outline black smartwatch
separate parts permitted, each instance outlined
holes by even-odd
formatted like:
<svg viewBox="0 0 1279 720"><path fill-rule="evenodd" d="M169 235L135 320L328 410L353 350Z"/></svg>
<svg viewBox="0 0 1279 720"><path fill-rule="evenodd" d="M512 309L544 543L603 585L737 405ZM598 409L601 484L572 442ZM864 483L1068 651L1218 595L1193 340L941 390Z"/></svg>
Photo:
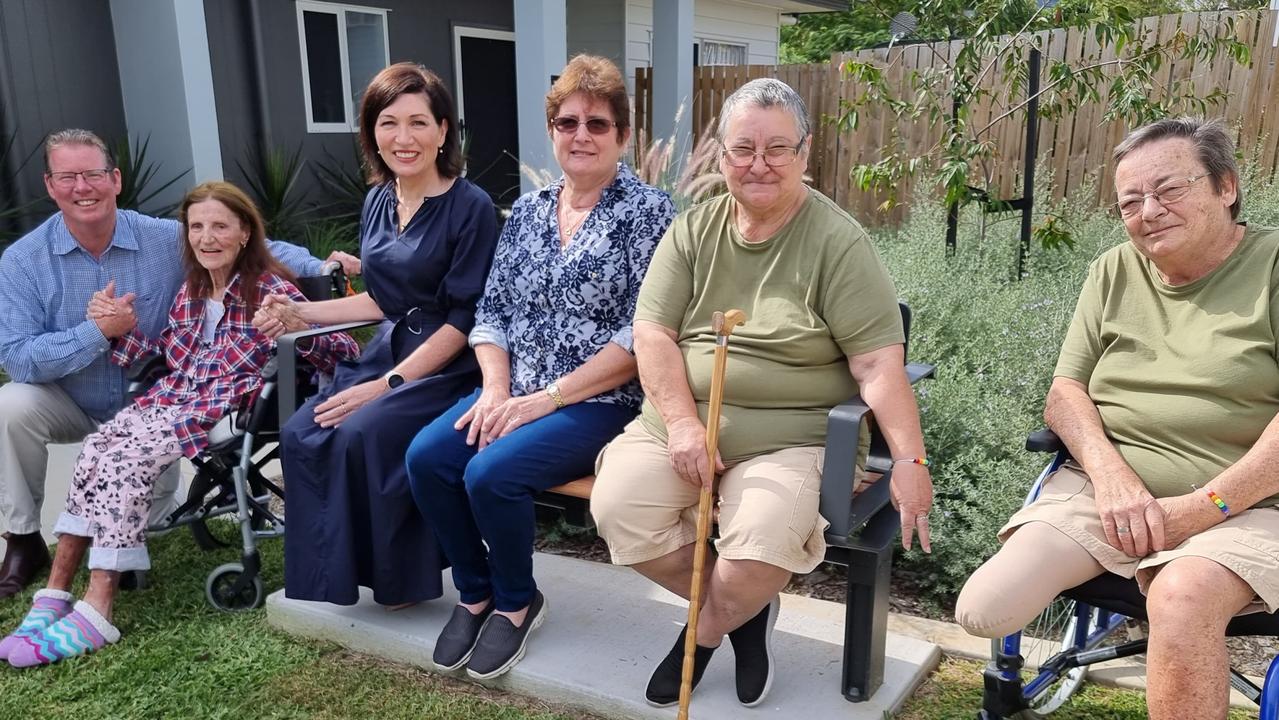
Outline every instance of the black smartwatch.
<svg viewBox="0 0 1279 720"><path fill-rule="evenodd" d="M388 387L393 390L399 387L405 383L405 378L397 372L391 371L384 376L384 378Z"/></svg>

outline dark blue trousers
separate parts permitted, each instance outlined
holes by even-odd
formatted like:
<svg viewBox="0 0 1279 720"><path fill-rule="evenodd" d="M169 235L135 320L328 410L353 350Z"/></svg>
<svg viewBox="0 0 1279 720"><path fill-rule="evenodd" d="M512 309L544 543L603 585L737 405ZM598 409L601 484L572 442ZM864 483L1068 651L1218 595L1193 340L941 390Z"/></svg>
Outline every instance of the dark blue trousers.
<svg viewBox="0 0 1279 720"><path fill-rule="evenodd" d="M466 444L466 432L453 429L454 423L476 402L481 392L477 390L421 430L409 446L406 461L413 496L421 512L431 521L439 543L452 566L453 579L464 603L476 603L493 597L497 611L512 612L528 607L536 589L532 568L535 523L534 494L593 472L596 455L637 413L632 409L604 402L575 403L521 427L480 451Z"/></svg>

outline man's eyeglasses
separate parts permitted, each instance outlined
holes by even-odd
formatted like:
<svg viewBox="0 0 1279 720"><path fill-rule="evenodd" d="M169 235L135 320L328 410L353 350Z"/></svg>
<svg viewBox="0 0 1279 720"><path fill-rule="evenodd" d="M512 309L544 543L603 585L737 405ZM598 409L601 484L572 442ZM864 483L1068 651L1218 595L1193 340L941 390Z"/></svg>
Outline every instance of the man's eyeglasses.
<svg viewBox="0 0 1279 720"><path fill-rule="evenodd" d="M567 134L574 134L583 122L575 117L563 116L552 119L550 123L557 131ZM602 135L609 132L617 123L603 118L593 117L584 121L587 131L593 135Z"/></svg>
<svg viewBox="0 0 1279 720"><path fill-rule="evenodd" d="M756 150L752 147L724 147L722 151L724 157L730 166L737 167L747 167L753 165L756 157L762 157L765 164L771 167L779 167L794 163L803 144L805 138L801 138L795 146L783 145L770 146L762 150Z"/></svg>
<svg viewBox="0 0 1279 720"><path fill-rule="evenodd" d="M1192 184L1209 175L1206 173L1186 178L1170 181L1148 193L1121 197L1114 207L1122 218L1130 218L1140 214L1147 198L1152 198L1157 203L1165 208L1178 202L1186 197L1190 190Z"/></svg>
<svg viewBox="0 0 1279 720"><path fill-rule="evenodd" d="M107 183L111 176L111 168L95 169L77 172L51 172L46 174L54 186L67 189L75 186L77 176L82 177L90 185L99 186Z"/></svg>

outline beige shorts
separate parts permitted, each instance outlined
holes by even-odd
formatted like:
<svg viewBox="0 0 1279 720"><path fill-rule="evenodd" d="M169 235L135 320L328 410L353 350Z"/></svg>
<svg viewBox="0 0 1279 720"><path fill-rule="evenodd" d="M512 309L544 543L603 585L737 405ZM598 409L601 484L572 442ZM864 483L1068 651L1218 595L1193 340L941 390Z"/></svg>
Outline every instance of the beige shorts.
<svg viewBox="0 0 1279 720"><path fill-rule="evenodd" d="M1187 539L1175 548L1153 553L1138 560L1107 544L1095 500L1093 484L1078 465L1069 462L1047 478L1036 501L1015 513L999 533L1000 541L1005 540L1021 525L1034 521L1043 522L1068 535L1086 549L1098 563L1111 572L1129 578L1136 577L1142 592L1147 592L1151 582L1161 566L1180 557L1200 557L1214 561L1235 573L1253 589L1257 598L1239 614L1264 611L1272 613L1279 609L1279 507L1254 508L1235 513L1217 525Z"/></svg>
<svg viewBox="0 0 1279 720"><path fill-rule="evenodd" d="M715 546L721 558L757 560L797 573L809 573L824 559L826 548L824 533L829 524L817 513L825 449L818 447L797 447L766 454L732 466L722 476L718 485L719 537ZM665 444L650 435L637 418L600 454L590 508L615 564L629 565L661 557L695 541L698 488L679 477L670 464Z"/></svg>

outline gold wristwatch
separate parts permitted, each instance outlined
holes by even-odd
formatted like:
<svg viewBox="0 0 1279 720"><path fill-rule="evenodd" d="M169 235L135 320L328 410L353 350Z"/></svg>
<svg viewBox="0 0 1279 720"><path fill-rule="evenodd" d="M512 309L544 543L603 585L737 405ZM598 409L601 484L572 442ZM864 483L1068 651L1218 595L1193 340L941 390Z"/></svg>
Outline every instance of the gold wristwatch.
<svg viewBox="0 0 1279 720"><path fill-rule="evenodd" d="M544 390L547 395L552 399L556 406L556 409L561 409L566 406L559 389L557 380L547 385Z"/></svg>

